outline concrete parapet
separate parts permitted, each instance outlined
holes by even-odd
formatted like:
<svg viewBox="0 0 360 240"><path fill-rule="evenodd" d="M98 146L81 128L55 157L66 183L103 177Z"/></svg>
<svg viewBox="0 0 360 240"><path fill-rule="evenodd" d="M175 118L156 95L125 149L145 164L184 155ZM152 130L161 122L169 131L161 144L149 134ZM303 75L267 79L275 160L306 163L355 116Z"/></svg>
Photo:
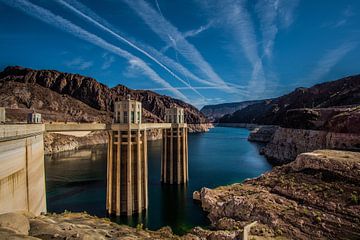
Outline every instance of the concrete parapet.
<svg viewBox="0 0 360 240"><path fill-rule="evenodd" d="M3 124L5 125L0 125L0 142L2 141L6 141L15 139L19 139L23 138L27 136L32 136L42 134L45 130L45 128L43 124Z"/></svg>

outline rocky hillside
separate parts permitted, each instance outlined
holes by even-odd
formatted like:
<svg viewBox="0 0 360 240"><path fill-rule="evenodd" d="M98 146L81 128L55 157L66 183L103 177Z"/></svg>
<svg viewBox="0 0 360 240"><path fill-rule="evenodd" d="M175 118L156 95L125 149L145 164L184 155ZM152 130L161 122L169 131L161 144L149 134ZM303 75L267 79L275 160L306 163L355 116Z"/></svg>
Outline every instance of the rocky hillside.
<svg viewBox="0 0 360 240"><path fill-rule="evenodd" d="M342 151L320 150L315 152L300 154L295 161L289 164L275 168L271 171L255 179L248 180L242 183L214 189L203 188L200 192L195 192L194 196L201 201L202 207L207 212L214 228L218 231L224 230L228 231L228 236L235 236L227 239L236 239L236 232L247 224L257 221L258 225L251 229L251 239L360 239L360 174L360 153Z"/></svg>
<svg viewBox="0 0 360 240"><path fill-rule="evenodd" d="M164 118L164 110L166 107L177 106L184 108L186 121L195 124L208 122L206 117L193 106L182 101L146 90L133 90L121 85L110 88L92 78L83 76L76 74L65 73L53 70L35 70L16 66L6 68L0 74L0 105L12 108L25 108L25 110L15 110L9 112L9 117L18 117L22 112L33 108L44 114L44 120L49 121L82 121L86 122L99 121L110 121L111 113L115 99L124 99L129 95L134 99L141 101L144 109L143 115L145 120L149 122L161 122Z"/></svg>
<svg viewBox="0 0 360 240"><path fill-rule="evenodd" d="M212 105L206 105L200 110L205 116L214 121L218 120L218 119L227 114L231 114L248 106L257 103L262 102L260 101L246 101L242 102L239 102L227 103Z"/></svg>
<svg viewBox="0 0 360 240"><path fill-rule="evenodd" d="M298 88L294 91L286 95L251 105L230 115L226 115L220 119L220 122L225 123L251 123L271 125L279 125L284 126L293 124L298 125L292 121L295 120L299 123L313 121L323 121L324 118L328 118L329 112L318 110L312 111L308 109L318 109L333 108L333 113L329 114L335 114L337 110L335 108L352 105L352 106L360 104L360 75L356 75L354 76L346 77L335 81L327 82L315 85L309 88ZM296 111L293 109L301 109Z"/></svg>

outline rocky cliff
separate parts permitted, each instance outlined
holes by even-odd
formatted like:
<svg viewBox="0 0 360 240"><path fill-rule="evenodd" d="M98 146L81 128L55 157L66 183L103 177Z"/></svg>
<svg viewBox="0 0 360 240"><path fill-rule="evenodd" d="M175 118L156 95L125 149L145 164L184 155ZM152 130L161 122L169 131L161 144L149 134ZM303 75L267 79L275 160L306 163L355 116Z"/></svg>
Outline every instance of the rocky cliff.
<svg viewBox="0 0 360 240"><path fill-rule="evenodd" d="M344 133L310 130L299 129L283 128L277 128L274 134L271 138L270 141L261 151L269 160L276 164L284 164L293 161L299 154L319 149L332 149L354 151L360 151L360 134L354 133Z"/></svg>
<svg viewBox="0 0 360 240"><path fill-rule="evenodd" d="M201 202L202 208L209 213L209 218L215 231L227 230L229 236L234 236L225 239L236 239L238 229L254 221L259 223L251 229L251 239L360 239L360 204L359 200L360 186L360 153L328 150L321 150L299 155L294 162L280 167L276 167L271 171L257 178L248 180L242 183L214 189L203 188L200 192L194 194Z"/></svg>
<svg viewBox="0 0 360 240"><path fill-rule="evenodd" d="M275 133L278 128L278 126L266 125L262 126L257 126L252 129L248 137L248 140L253 142L268 143L272 140Z"/></svg>
<svg viewBox="0 0 360 240"><path fill-rule="evenodd" d="M262 101L225 116L220 119L220 122L241 123L252 123L268 125L278 125L285 126L289 124L296 124L309 121L315 121L321 118L321 111L315 112L311 112L311 110L306 110L299 114L289 112L289 110L298 109L309 109L318 108L322 109L326 108L360 104L360 75L353 76L347 77L335 81L327 82L315 85L309 88L298 88L289 94L276 98ZM293 114L294 114L301 119L295 118ZM293 123L289 120L297 120ZM324 116L327 115L324 111Z"/></svg>
<svg viewBox="0 0 360 240"><path fill-rule="evenodd" d="M48 121L53 120L82 121L86 122L97 121L105 121L110 122L114 101L117 99L124 99L129 95L134 99L142 102L144 120L148 122L159 122L163 121L166 107L178 106L184 108L185 112L185 118L188 123L197 124L208 122L206 117L193 106L182 101L164 95L160 95L151 91L143 90L133 90L121 85L110 88L94 79L76 74L65 73L53 70L36 70L15 66L17 67L7 67L0 74L0 104L6 107L31 109L33 108L44 114L44 120Z"/></svg>

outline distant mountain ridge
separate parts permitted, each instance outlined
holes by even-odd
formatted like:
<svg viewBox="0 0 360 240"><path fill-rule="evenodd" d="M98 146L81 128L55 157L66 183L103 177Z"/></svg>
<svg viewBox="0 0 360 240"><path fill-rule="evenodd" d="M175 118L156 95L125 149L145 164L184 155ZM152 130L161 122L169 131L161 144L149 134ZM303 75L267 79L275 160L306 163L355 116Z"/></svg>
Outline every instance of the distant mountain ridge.
<svg viewBox="0 0 360 240"><path fill-rule="evenodd" d="M338 108L346 108L350 106L355 106L360 105L360 75L355 75L333 81L317 84L309 88L298 88L286 95L276 98L260 102L246 107L231 114L223 116L219 121L222 123L251 123L269 125L277 125L294 127L298 127L305 124L316 125L316 122L322 121L325 125L336 113L340 114ZM358 109L351 110L352 114L358 114ZM335 109L330 111L330 107Z"/></svg>
<svg viewBox="0 0 360 240"><path fill-rule="evenodd" d="M103 121L110 122L114 101L117 99L124 99L129 95L134 99L142 102L144 119L149 122L159 122L163 121L166 107L178 106L185 109L185 118L188 123L203 123L207 122L207 118L197 109L193 106L180 100L176 99L150 91L144 90L133 90L121 85L110 88L93 78L84 76L77 74L65 73L54 70L37 70L16 66L8 66L0 74L0 102L1 106L16 108L35 109L44 114L44 120L73 121Z"/></svg>
<svg viewBox="0 0 360 240"><path fill-rule="evenodd" d="M210 119L214 120L218 119L227 114L231 114L248 106L262 101L264 100L256 100L252 101L248 101L238 102L226 103L211 105L206 105L200 110L204 115Z"/></svg>

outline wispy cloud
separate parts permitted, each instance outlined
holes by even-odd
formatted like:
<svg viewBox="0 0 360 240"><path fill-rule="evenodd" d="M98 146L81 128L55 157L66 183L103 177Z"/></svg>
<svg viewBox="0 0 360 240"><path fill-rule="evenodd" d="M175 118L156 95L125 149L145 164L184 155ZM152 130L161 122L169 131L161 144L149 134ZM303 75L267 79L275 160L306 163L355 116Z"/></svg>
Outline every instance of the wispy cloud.
<svg viewBox="0 0 360 240"><path fill-rule="evenodd" d="M234 90L225 83L221 78L213 69L196 48L186 40L176 27L172 25L169 21L165 19L161 13L157 11L146 2L141 0L124 0L144 21L163 41L169 45L174 44L174 39L177 39L176 44L177 50L183 57L196 66L197 66L200 71L204 73L209 80L216 84L221 85L225 88L230 92L234 92Z"/></svg>
<svg viewBox="0 0 360 240"><path fill-rule="evenodd" d="M81 17L93 24L97 27L101 29L110 34L117 39L125 43L134 49L140 52L153 61L175 78L185 85L191 88L191 85L180 77L155 57L132 41L121 35L118 31L114 29L110 23L103 19L90 9L85 6L79 2L75 0L68 0L67 2L63 0L55 0L60 4L69 9ZM203 97L197 90L193 89L193 91L201 97Z"/></svg>
<svg viewBox="0 0 360 240"><path fill-rule="evenodd" d="M34 17L46 23L56 27L77 37L124 58L128 60L130 64L136 65L140 69L142 70L143 74L150 78L150 79L164 87L169 88L169 91L173 93L175 96L184 100L188 100L181 92L175 89L167 82L163 79L152 69L142 60L128 52L118 47L107 42L103 39L85 30L60 16L54 14L50 11L44 8L37 5L33 4L26 0L14 0L12 1L0 0L4 3L10 6L18 9L24 12L29 15Z"/></svg>
<svg viewBox="0 0 360 240"><path fill-rule="evenodd" d="M325 53L320 60L316 63L314 68L313 70L305 80L305 82L314 83L318 82L319 81L329 73L333 67L339 63L349 52L356 48L358 44L353 42L346 42L344 43L338 47L330 50Z"/></svg>
<svg viewBox="0 0 360 240"><path fill-rule="evenodd" d="M298 4L300 0L258 0L258 1L255 7L258 16L260 20L261 29L263 41L263 49L265 57L271 58L273 50L274 44L275 39L280 27L289 27L292 23L294 19L294 10Z"/></svg>
<svg viewBox="0 0 360 240"><path fill-rule="evenodd" d="M348 5L347 7L342 10L339 17L334 21L329 21L322 24L322 27L338 28L346 25L349 24L351 17L353 17L355 14L351 5Z"/></svg>
<svg viewBox="0 0 360 240"><path fill-rule="evenodd" d="M265 1L258 1L256 5L256 10L257 14L259 17L260 21L263 40L263 47L264 55L269 58L272 56L272 52L276 35L278 32L278 28L276 24L276 19L278 8L278 1L276 0L267 0Z"/></svg>
<svg viewBox="0 0 360 240"><path fill-rule="evenodd" d="M184 38L192 37L196 36L201 33L205 31L211 27L213 23L211 20L208 24L200 26L199 28L187 31L183 34Z"/></svg>
<svg viewBox="0 0 360 240"><path fill-rule="evenodd" d="M104 61L101 67L102 70L105 70L111 67L112 63L115 61L115 57L107 53L104 53L102 56L102 57L104 60Z"/></svg>
<svg viewBox="0 0 360 240"><path fill-rule="evenodd" d="M205 8L210 9L212 15L220 20L216 21L221 23L223 28L232 34L237 42L243 50L243 52L252 66L252 73L248 85L248 90L254 94L259 95L264 91L266 82L262 60L257 49L257 42L254 25L250 15L245 6L246 1L236 0L222 0L224 1L219 1L214 5L209 3L205 6L201 5Z"/></svg>
<svg viewBox="0 0 360 240"><path fill-rule="evenodd" d="M89 68L94 65L93 64L93 63L94 62L85 60L81 57L77 57L73 59L65 62L65 65L68 67L79 70L84 70Z"/></svg>
<svg viewBox="0 0 360 240"><path fill-rule="evenodd" d="M292 24L295 18L294 11L299 4L300 0L279 0L278 3L278 12L280 24L280 27L287 28Z"/></svg>

